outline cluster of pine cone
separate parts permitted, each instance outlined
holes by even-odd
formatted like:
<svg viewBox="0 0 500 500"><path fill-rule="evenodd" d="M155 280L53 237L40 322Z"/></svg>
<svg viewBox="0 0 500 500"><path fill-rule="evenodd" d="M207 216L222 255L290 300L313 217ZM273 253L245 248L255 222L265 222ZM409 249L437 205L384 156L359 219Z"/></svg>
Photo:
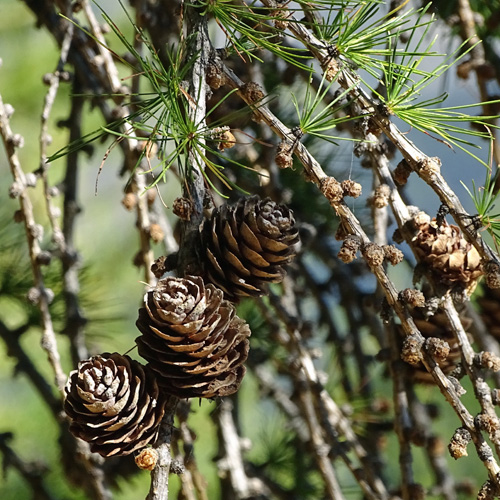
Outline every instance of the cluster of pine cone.
<svg viewBox="0 0 500 500"><path fill-rule="evenodd" d="M458 291L461 290L470 296L473 292L483 274L480 255L477 251L463 236L458 226L448 223L444 220L439 222L425 213L421 212L416 215L414 222L416 231L413 239L414 249L421 262L426 264L436 283L448 288L454 288ZM446 375L452 374L461 362L461 352L457 341L449 326L444 312L440 309L428 317L418 307L412 309L412 315L416 325L425 339L439 339L445 341L449 348L449 352L441 359L435 356L435 360ZM415 381L425 383L433 383L433 378L420 362L410 373ZM473 321L463 311L460 316L463 328L468 334Z"/></svg>
<svg viewBox="0 0 500 500"><path fill-rule="evenodd" d="M250 330L246 322L237 316L234 303L241 297L265 295L268 283L282 281L285 274L283 266L294 258L299 237L292 212L286 207L254 196L240 200L236 205L218 207L204 224L201 237L207 255L203 276L161 277L153 289L146 294L136 324L141 334L136 340L139 354L149 363L145 365L117 353L106 353L80 362L77 369L71 372L66 388L65 410L70 419L70 429L73 434L89 443L92 451L107 457L129 454L156 440L168 395L184 398L198 397L209 398L231 395L237 391L245 373L244 363L248 355Z"/></svg>

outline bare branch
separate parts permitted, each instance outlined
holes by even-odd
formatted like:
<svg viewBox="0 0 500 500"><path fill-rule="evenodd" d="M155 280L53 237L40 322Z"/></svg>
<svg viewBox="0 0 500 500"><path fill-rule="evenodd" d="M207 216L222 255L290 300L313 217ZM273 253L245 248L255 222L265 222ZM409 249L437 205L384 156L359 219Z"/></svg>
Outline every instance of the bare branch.
<svg viewBox="0 0 500 500"><path fill-rule="evenodd" d="M8 442L13 436L9 433L2 433L0 436L0 451L3 456L3 465L4 471L9 467L15 468L23 477L29 485L32 491L32 495L33 500L54 500L56 497L51 494L43 479L43 477L46 472L47 467L41 463L28 463L22 460L9 445Z"/></svg>
<svg viewBox="0 0 500 500"><path fill-rule="evenodd" d="M10 127L9 118L13 111L5 106L0 95L0 131L7 154L9 164L14 183L10 191L19 199L25 227L32 270L34 279L33 300L38 306L42 315L42 325L43 329L41 341L42 348L45 350L54 373L57 388L62 391L66 380L66 376L62 368L49 306L53 296L53 292L45 287L39 256L41 255L40 241L42 237L43 228L35 222L32 203L28 193L28 182L16 152L16 148L22 145L23 138L13 133Z"/></svg>
<svg viewBox="0 0 500 500"><path fill-rule="evenodd" d="M243 455L242 439L238 434L235 423L233 419L233 404L229 398L224 398L214 413L218 426L218 431L221 437L220 445L221 445L223 456L217 461L217 465L222 476L227 478L233 498L240 500L251 498L267 497L269 493L265 485L257 478L251 478L247 475L244 464Z"/></svg>
<svg viewBox="0 0 500 500"><path fill-rule="evenodd" d="M17 360L16 369L17 371L25 373L33 385L37 389L40 394L42 399L48 406L54 415L59 419L62 410L61 401L54 394L52 387L36 367L33 362L23 349L19 342L21 334L30 327L28 325L19 328L15 331L11 330L0 320L0 335L3 339L6 345L8 355Z"/></svg>
<svg viewBox="0 0 500 500"><path fill-rule="evenodd" d="M168 400L165 409L165 415L160 426L159 436L154 446L158 452L159 456L157 464L151 474L151 484L147 500L164 500L168 498L168 480L172 459L170 448L175 411L178 403L178 398L171 396Z"/></svg>

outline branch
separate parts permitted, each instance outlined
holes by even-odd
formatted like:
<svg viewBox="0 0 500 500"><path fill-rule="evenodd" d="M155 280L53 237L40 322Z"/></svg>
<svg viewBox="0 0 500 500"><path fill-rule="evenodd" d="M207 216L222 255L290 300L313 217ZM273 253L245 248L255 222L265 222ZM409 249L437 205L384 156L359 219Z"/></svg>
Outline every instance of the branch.
<svg viewBox="0 0 500 500"><path fill-rule="evenodd" d="M205 126L206 104L206 89L205 76L210 48L206 16L200 16L195 3L186 7L186 30L188 34L188 53L185 61L189 61L193 55L195 59L189 75L188 97L188 118L201 129ZM198 255L199 241L199 229L203 219L203 208L205 196L205 189L202 172L204 165L202 158L192 149L188 156L188 165L187 172L183 187L185 197L189 198L194 206L190 220L183 221L181 242L179 252L179 263L178 270L180 275L193 274L199 274L199 264L201 260ZM167 405L158 440L156 445L160 453L160 459L152 474L152 482L148 500L163 500L168 498L168 476L171 460L170 448L171 428L178 399L173 397Z"/></svg>
<svg viewBox="0 0 500 500"><path fill-rule="evenodd" d="M44 377L38 370L19 342L20 335L30 327L27 325L16 330L11 330L0 320L0 335L3 339L7 348L7 354L17 360L16 367L16 371L25 373L28 378L40 394L42 401L48 405L53 415L59 418L62 411L61 401L55 396L51 386Z"/></svg>
<svg viewBox="0 0 500 500"><path fill-rule="evenodd" d="M8 433L0 433L0 451L3 456L3 468L4 474L9 466L15 468L22 476L31 487L33 500L55 500L55 498L50 492L43 480L43 477L48 468L43 464L34 462L28 463L22 460L9 445L8 441L12 439L12 434Z"/></svg>
<svg viewBox="0 0 500 500"><path fill-rule="evenodd" d="M465 210L458 197L449 186L441 174L441 161L437 158L428 156L415 146L398 128L392 121L378 111L377 102L372 98L359 86L359 78L339 60L332 58L326 43L318 39L306 29L304 25L290 16L294 22L290 22L288 26L292 32L312 53L327 74L335 75L339 74L338 83L345 89L350 89L351 96L364 111L371 116L378 126L400 151L404 158L415 172L435 191L442 203L448 206L450 213L468 241L473 244L485 261L494 263L500 270L500 262L496 253L483 240L477 231L471 231L470 224L470 216ZM262 0L266 6L271 7L271 0Z"/></svg>
<svg viewBox="0 0 500 500"><path fill-rule="evenodd" d="M186 30L189 35L187 39L188 49L186 60L189 61L191 57L195 57L189 76L188 95L188 116L190 121L196 124L198 130L203 130L206 126L206 82L205 78L211 47L208 32L208 21L206 16L200 16L195 3L186 8ZM204 215L205 187L203 175L204 162L200 155L192 148L189 152L185 178L183 180L183 196L192 201L192 211L190 220L183 221L181 243L179 251L179 274L200 274L199 238L200 225L202 224ZM205 141L201 136L198 143L203 147Z"/></svg>
<svg viewBox="0 0 500 500"><path fill-rule="evenodd" d="M34 216L32 203L28 194L28 182L16 152L16 148L21 146L23 141L22 137L13 133L10 127L9 119L13 111L10 107L5 106L0 95L0 131L6 151L11 172L14 182L11 188L11 194L19 199L25 227L31 265L34 279L33 300L39 307L42 318L42 333L41 344L47 355L54 374L57 388L62 392L67 378L62 368L49 306L53 296L53 292L45 287L43 275L41 268L40 257L42 252L40 246L43 230L42 226L36 223Z"/></svg>
<svg viewBox="0 0 500 500"><path fill-rule="evenodd" d="M168 481L172 459L170 449L170 445L176 408L179 400L175 396L170 396L165 407L165 414L161 423L158 437L154 447L158 452L158 460L156 465L151 474L151 483L149 492L146 500L168 500Z"/></svg>
<svg viewBox="0 0 500 500"><path fill-rule="evenodd" d="M222 449L223 456L217 461L217 465L223 478L227 477L230 487L228 488L233 499L240 500L264 496L266 499L269 495L269 491L263 482L257 478L249 478L246 472L243 457L243 453L242 440L239 435L233 417L233 404L230 398L224 398L214 412L220 438L219 444Z"/></svg>

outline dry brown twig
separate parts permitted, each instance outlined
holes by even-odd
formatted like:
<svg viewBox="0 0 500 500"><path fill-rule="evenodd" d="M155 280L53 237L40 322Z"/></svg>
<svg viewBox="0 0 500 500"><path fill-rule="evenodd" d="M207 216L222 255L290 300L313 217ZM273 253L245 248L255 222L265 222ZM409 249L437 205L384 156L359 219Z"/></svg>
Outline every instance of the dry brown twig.
<svg viewBox="0 0 500 500"><path fill-rule="evenodd" d="M44 475L47 471L47 466L42 463L27 463L20 457L16 453L10 446L9 441L14 437L9 433L2 433L0 436L0 451L3 457L3 467L5 471L9 467L15 468L25 479L32 490L34 500L54 500L55 498L51 493L44 480Z"/></svg>

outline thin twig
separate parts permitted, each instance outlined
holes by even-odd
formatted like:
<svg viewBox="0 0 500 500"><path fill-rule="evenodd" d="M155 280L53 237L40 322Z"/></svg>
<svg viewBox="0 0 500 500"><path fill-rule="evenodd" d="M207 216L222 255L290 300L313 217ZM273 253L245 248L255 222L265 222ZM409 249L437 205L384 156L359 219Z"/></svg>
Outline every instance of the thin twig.
<svg viewBox="0 0 500 500"><path fill-rule="evenodd" d="M267 497L269 493L266 486L256 477L251 478L247 475L243 458L242 440L239 435L233 417L233 404L230 398L224 398L214 413L218 428L218 432L220 436L220 444L222 451L222 457L217 461L217 465L221 474L226 477L229 485L232 497L236 500L241 500L249 498L261 498L261 496Z"/></svg>
<svg viewBox="0 0 500 500"><path fill-rule="evenodd" d="M140 244L140 261L143 265L144 277L145 282L150 284L154 283L155 278L150 266L154 263L154 256L151 244L150 230L151 224L147 196L143 195L146 189L146 178L144 170L140 166L136 166L133 172L133 185L137 193L137 202L136 206L137 220L137 228L139 232Z"/></svg>
<svg viewBox="0 0 500 500"><path fill-rule="evenodd" d="M0 335L3 339L7 348L7 355L17 360L16 367L16 371L24 373L38 391L43 402L47 404L54 416L59 420L62 410L61 400L55 396L52 387L45 378L39 371L20 343L20 336L29 328L29 324L12 331L0 320Z"/></svg>
<svg viewBox="0 0 500 500"><path fill-rule="evenodd" d="M394 427L399 443L399 464L401 476L401 481L402 495L404 500L411 500L412 496L411 491L411 487L414 483L413 468L413 457L411 448L411 444L408 437L414 424L410 414L408 396L405 381L405 372L408 368L401 359L400 347L396 328L392 327L387 336L390 340L391 361L389 365L391 377L393 384L393 399L395 416Z"/></svg>
<svg viewBox="0 0 500 500"><path fill-rule="evenodd" d="M63 206L63 234L65 245L65 250L60 256L62 263L65 302L66 306L66 320L63 331L70 339L70 347L73 364L75 367L79 361L88 357L88 350L85 343L84 328L88 320L80 306L79 295L80 288L79 273L80 265L77 251L74 244L75 236L75 220L80 211L78 200L78 190L79 156L78 152L70 152L66 160L66 172L63 184L64 199ZM72 99L68 122L70 133L70 141L81 137L81 130L82 112L84 104L84 99L75 95ZM78 82L75 82L74 89L78 90Z"/></svg>
<svg viewBox="0 0 500 500"><path fill-rule="evenodd" d="M51 494L43 479L47 469L45 465L33 462L28 463L18 456L16 452L11 448L8 442L13 436L9 433L2 433L0 436L0 451L3 456L3 468L5 472L8 467L13 467L18 471L29 485L32 491L32 500L55 500L56 497Z"/></svg>
<svg viewBox="0 0 500 500"><path fill-rule="evenodd" d="M28 183L16 152L16 147L20 146L22 138L11 131L9 120L10 113L0 95L0 131L7 155L14 183L12 188L19 200L25 227L34 282L35 300L40 310L42 318L42 331L41 344L47 355L54 374L57 388L62 391L67 378L62 368L50 311L50 305L52 290L46 289L40 263L38 259L41 252L40 242L42 235L42 227L35 222L33 207L28 192Z"/></svg>
<svg viewBox="0 0 500 500"><path fill-rule="evenodd" d="M425 448L429 458L429 462L434 472L436 480L436 489L438 494L442 495L445 500L457 500L457 484L450 472L445 455L448 451L444 445L444 439L432 432L432 426L431 419L427 407L418 400L414 390L407 389L408 398L410 411L415 431L425 440Z"/></svg>
<svg viewBox="0 0 500 500"><path fill-rule="evenodd" d="M187 421L189 416L190 404L190 400L181 401L177 409L177 416L179 424L177 444L182 440L184 453L182 458L185 468L185 472L180 475L183 490L186 500L193 500L197 498L200 500L208 500L207 491L208 483L201 473L198 467L196 457L194 451L194 445L195 435L189 427Z"/></svg>
<svg viewBox="0 0 500 500"><path fill-rule="evenodd" d="M492 64L486 61L485 47L477 35L477 28L475 20L475 14L472 9L469 0L458 0L457 11L460 27L459 33L462 39L467 42L467 47L472 47L469 53L470 59L461 64L469 69L464 73L468 74L469 70L473 70L476 76L476 80L481 102L487 102L491 100L491 96L488 90L488 84L487 79L483 77L484 71L492 70ZM493 155L496 165L500 164L500 146L496 140L497 136L496 129L492 127L488 129L493 139L492 141ZM496 114L490 109L491 105L484 104L483 107L483 115L490 116ZM490 122L494 125L498 124L498 119L493 118Z"/></svg>
<svg viewBox="0 0 500 500"><path fill-rule="evenodd" d="M172 459L170 449L170 445L175 413L178 402L178 398L171 396L167 401L165 408L165 414L160 425L159 435L154 446L158 452L158 460L157 464L151 473L151 483L149 492L146 500L164 500L168 499L168 481Z"/></svg>
<svg viewBox="0 0 500 500"><path fill-rule="evenodd" d="M88 0L82 0L81 4L91 28L91 32L96 38L99 43L97 45L97 50L99 54L99 58L103 61L102 66L102 70L108 83L111 88L112 94L115 93L119 94L123 88L116 65L115 64L111 52L106 48L107 46L100 26L96 18L92 9L91 2Z"/></svg>
<svg viewBox="0 0 500 500"><path fill-rule="evenodd" d="M348 397L353 396L355 384L351 380L349 376L350 372L347 368L347 363L350 347L345 335L342 337L338 329L332 316L330 304L325 292L318 284L309 268L303 260L299 259L298 265L300 270L301 275L305 277L308 289L314 296L320 308L321 318L322 323L326 324L328 328L328 340L334 343L339 351L338 359L339 367L339 375L343 387ZM331 274L341 272L341 269L334 269ZM321 245L319 241L317 246ZM362 360L357 358L358 362Z"/></svg>
<svg viewBox="0 0 500 500"><path fill-rule="evenodd" d="M47 214L52 230L52 239L61 255L66 254L66 244L63 232L58 222L59 210L53 205L52 200L53 196L48 177L49 164L47 161L47 147L51 142L51 138L48 132L48 128L50 116L57 94L63 73L64 64L66 64L71 44L73 39L74 27L71 23L67 23L67 27L66 32L62 41L60 55L56 70L48 76L49 89L44 100L44 104L41 116L40 135L40 160L39 171L42 181Z"/></svg>

